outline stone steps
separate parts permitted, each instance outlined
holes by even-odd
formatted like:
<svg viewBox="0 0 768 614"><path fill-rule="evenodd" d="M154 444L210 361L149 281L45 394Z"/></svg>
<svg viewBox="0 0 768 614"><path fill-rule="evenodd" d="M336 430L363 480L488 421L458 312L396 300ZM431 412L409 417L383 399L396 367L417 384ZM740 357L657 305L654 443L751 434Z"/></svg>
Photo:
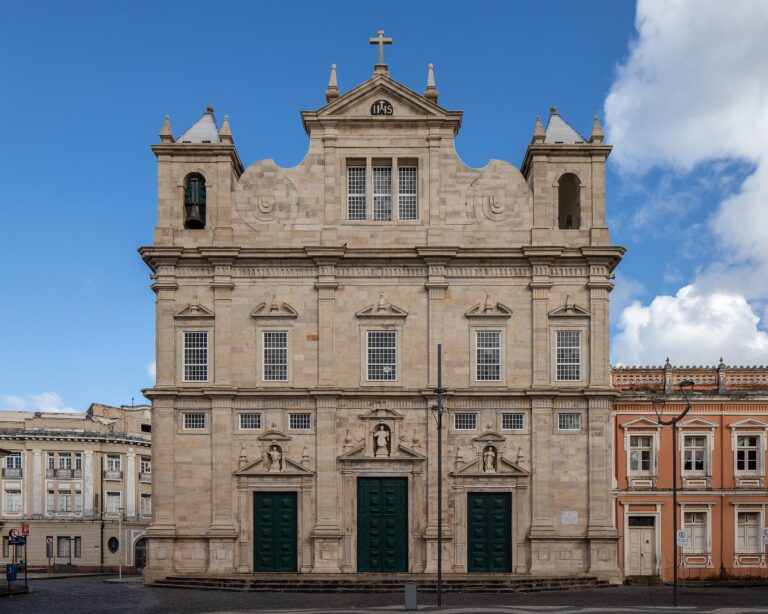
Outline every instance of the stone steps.
<svg viewBox="0 0 768 614"><path fill-rule="evenodd" d="M406 583L415 583L419 592L436 593L436 579L432 576L410 576L406 574L375 576L364 574L349 576L333 576L327 577L287 574L268 575L224 577L210 576L170 576L153 583L157 587L258 592L323 593L398 593L403 591ZM443 578L443 591L449 593L465 592L474 593L500 593L554 591L608 586L609 582L586 576L552 577L511 576L506 575L473 577L464 575Z"/></svg>

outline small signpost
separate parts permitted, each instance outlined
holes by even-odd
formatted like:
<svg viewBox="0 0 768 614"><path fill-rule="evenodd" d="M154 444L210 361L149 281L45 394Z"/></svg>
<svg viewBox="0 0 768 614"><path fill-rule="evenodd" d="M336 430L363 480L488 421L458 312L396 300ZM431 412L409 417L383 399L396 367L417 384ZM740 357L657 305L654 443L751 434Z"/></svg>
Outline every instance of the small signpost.
<svg viewBox="0 0 768 614"><path fill-rule="evenodd" d="M761 542L763 546L768 545L768 527L763 527L761 533Z"/></svg>
<svg viewBox="0 0 768 614"><path fill-rule="evenodd" d="M22 535L17 528L10 529L8 533L9 541L9 546L24 546L24 553L23 557L24 569L24 585L27 589L27 575L28 571L27 556L27 535L29 535L29 527L28 523L22 523ZM18 565L16 562L16 548L13 549L13 563L6 565L6 573L8 584L8 592L11 593L11 581L17 580Z"/></svg>
<svg viewBox="0 0 768 614"><path fill-rule="evenodd" d="M52 566L51 558L53 554L53 537L49 535L46 539L46 544L47 544L46 548L48 556L48 564L49 570Z"/></svg>
<svg viewBox="0 0 768 614"><path fill-rule="evenodd" d="M24 536L29 536L30 534L30 525L27 523L22 523L21 526L21 534Z"/></svg>
<svg viewBox="0 0 768 614"><path fill-rule="evenodd" d="M681 529L677 531L676 537L677 545L681 547L684 547L688 545L688 533L686 529Z"/></svg>

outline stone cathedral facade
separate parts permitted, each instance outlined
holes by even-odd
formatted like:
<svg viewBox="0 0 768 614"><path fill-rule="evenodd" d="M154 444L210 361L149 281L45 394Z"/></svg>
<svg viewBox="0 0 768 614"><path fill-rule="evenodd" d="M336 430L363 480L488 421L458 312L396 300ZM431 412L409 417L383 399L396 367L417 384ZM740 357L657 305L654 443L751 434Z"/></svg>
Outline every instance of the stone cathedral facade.
<svg viewBox="0 0 768 614"><path fill-rule="evenodd" d="M371 79L340 94L333 66L324 107L300 113L310 143L306 157L294 168L280 168L268 159L243 167L226 118L219 126L211 108L182 136L174 138L167 118L154 151L158 161L158 221L152 245L139 251L152 272L156 304L157 382L146 394L153 401L153 514L146 581L179 574L435 572L437 558L437 481L443 480L443 567L448 573L589 574L619 580L612 486L612 434L608 304L613 270L625 250L611 245L605 218L605 163L610 152L596 119L591 136L585 140L552 109L546 127L538 120L520 169L498 159L477 170L462 163L454 147L463 114L440 107L431 64L423 96L393 79L381 54ZM438 476L434 415L438 343L443 347L443 384L447 387L443 474Z"/></svg>

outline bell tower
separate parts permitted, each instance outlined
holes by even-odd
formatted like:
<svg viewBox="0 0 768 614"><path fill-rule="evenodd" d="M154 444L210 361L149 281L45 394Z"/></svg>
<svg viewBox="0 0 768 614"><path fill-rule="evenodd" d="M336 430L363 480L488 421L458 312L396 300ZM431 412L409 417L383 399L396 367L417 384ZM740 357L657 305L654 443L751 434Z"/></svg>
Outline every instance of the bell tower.
<svg viewBox="0 0 768 614"><path fill-rule="evenodd" d="M610 246L610 239L605 217L605 164L611 149L610 145L603 144L603 133L596 116L589 140L583 137L560 116L555 106L550 109L549 119L545 130L538 116L531 143L528 147L521 167L521 171L533 193L534 203L534 220L531 232L531 244L573 246L579 245L600 246Z"/></svg>
<svg viewBox="0 0 768 614"><path fill-rule="evenodd" d="M231 212L233 187L244 170L233 140L227 115L219 128L212 106L208 106L202 116L176 140L173 135L168 115L160 132L160 143L151 147L158 160L158 221L155 232L155 245L188 247L222 245L232 242Z"/></svg>

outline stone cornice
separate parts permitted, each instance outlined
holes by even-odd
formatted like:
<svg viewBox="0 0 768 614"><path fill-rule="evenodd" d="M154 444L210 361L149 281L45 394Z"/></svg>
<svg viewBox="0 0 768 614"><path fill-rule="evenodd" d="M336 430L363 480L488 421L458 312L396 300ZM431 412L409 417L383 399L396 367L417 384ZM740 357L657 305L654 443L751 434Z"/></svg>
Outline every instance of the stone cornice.
<svg viewBox="0 0 768 614"><path fill-rule="evenodd" d="M179 142L173 143L155 144L150 147L158 159L162 156L177 157L193 157L208 156L212 158L221 157L227 157L233 164L235 173L238 178L242 175L244 168L238 152L234 144L221 143L217 144L199 143L186 143Z"/></svg>

